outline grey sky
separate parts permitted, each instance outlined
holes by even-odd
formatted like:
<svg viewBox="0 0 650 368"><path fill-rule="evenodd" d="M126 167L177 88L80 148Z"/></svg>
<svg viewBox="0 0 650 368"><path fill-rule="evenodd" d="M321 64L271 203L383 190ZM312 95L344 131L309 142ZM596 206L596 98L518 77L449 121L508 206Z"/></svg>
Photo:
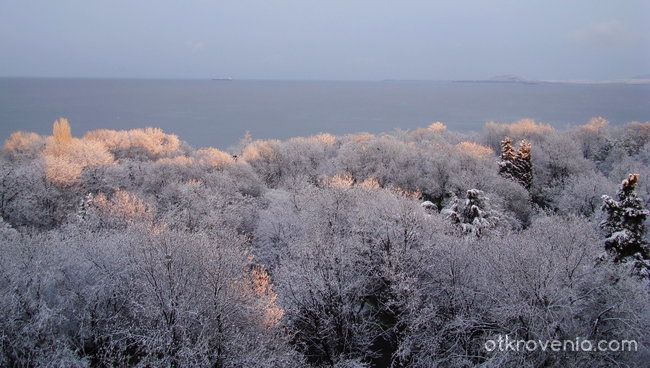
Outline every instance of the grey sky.
<svg viewBox="0 0 650 368"><path fill-rule="evenodd" d="M246 79L470 79L505 74L544 79L600 79L621 78L650 73L650 0L547 0L541 1L505 0L407 0L393 1L371 0L270 0L184 1L147 0L127 1L58 1L2 0L0 4L0 76L191 78L232 77Z"/></svg>

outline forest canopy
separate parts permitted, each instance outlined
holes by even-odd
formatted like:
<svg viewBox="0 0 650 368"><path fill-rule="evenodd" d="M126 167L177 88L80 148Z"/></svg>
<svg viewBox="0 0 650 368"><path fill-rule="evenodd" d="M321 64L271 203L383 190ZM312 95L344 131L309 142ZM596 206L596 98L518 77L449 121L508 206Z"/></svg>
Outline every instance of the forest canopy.
<svg viewBox="0 0 650 368"><path fill-rule="evenodd" d="M65 118L54 122L52 137L17 131L5 141L0 164L0 366L133 366L250 367L316 366L493 367L638 366L650 358L650 329L648 226L650 202L650 122L612 126L602 117L563 131L528 119L508 124L488 122L481 133L457 134L439 122L417 130L380 134L318 135L284 140L254 140L248 136L229 152L211 148L196 148L157 128L91 131L78 138ZM637 340L639 351L517 351L486 351L485 342L500 335L529 340Z"/></svg>

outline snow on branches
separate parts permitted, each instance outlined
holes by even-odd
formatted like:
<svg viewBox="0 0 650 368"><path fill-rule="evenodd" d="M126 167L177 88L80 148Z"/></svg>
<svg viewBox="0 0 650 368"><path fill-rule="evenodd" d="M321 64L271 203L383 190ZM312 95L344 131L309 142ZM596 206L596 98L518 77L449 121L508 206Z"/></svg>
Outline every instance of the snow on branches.
<svg viewBox="0 0 650 368"><path fill-rule="evenodd" d="M532 146L528 141L524 140L521 141L517 150L512 146L513 140L506 136L501 143L501 152L499 164L499 172L502 176L515 181L519 183L527 189L530 189L532 182L532 161L531 152Z"/></svg>
<svg viewBox="0 0 650 368"><path fill-rule="evenodd" d="M635 192L635 188L638 183L639 174L630 174L628 179L623 180L619 188L616 200L606 195L601 196L604 202L602 208L606 215L600 226L606 233L605 248L614 255L615 262L623 262L632 261L636 270L642 274L650 277L650 252L644 238L645 234L645 221L650 212L644 208L643 201Z"/></svg>

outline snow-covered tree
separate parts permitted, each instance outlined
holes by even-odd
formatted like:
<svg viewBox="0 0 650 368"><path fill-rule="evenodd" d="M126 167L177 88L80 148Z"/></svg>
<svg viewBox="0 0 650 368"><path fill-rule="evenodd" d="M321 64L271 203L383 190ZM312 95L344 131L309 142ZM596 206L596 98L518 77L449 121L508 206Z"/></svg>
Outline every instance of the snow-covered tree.
<svg viewBox="0 0 650 368"><path fill-rule="evenodd" d="M621 269L622 262L642 268L647 260L642 224L650 204L639 199L650 197L650 125L634 123L601 136L602 120L570 135L527 120L511 124L488 124L483 136L452 133L437 123L426 129L382 135L360 134L335 137L327 134L281 141L250 141L238 159L216 149L193 150L176 137L155 129L90 132L80 139L71 136L68 122L59 120L48 138L31 133L15 133L0 154L0 366L190 366L248 367L308 366L359 367L365 366L438 367L477 366L643 366L649 353L650 306L647 302L647 281ZM637 339L641 352L601 352L585 355L545 351L488 353L483 347L486 340L504 333L532 339ZM614 256L593 262L604 251L592 222L600 214L600 194L613 192L627 172L635 172L620 196L606 201L604 211L613 254L628 253L615 263ZM509 175L501 175L494 152L505 135L501 167ZM616 142L600 162L597 153ZM533 141L534 174L532 178L531 146L521 139Z"/></svg>
<svg viewBox="0 0 650 368"><path fill-rule="evenodd" d="M87 193L79 202L79 203L76 215L76 219L80 221L86 220L88 216L88 212L93 204L94 198L92 194L92 193Z"/></svg>
<svg viewBox="0 0 650 368"><path fill-rule="evenodd" d="M33 158L37 153L41 152L45 145L45 139L38 134L31 132L23 132L19 131L11 134L9 138L5 142L4 149L12 158L25 157Z"/></svg>
<svg viewBox="0 0 650 368"><path fill-rule="evenodd" d="M502 176L512 179L514 179L515 172L515 168L514 164L517 157L517 153L513 146L513 140L509 137L505 137L501 142L501 151L499 165L499 171Z"/></svg>
<svg viewBox="0 0 650 368"><path fill-rule="evenodd" d="M183 153L184 145L176 135L164 133L161 129L155 128L148 128L144 129L134 129L126 131L117 131L104 129L87 132L84 136L84 141L101 143L113 155L118 159L127 158L134 160L150 160L165 157L173 157Z"/></svg>
<svg viewBox="0 0 650 368"><path fill-rule="evenodd" d="M489 203L489 199L484 195L483 191L476 189L469 189L466 194L466 198L462 204L459 198L454 196L447 207L443 209L442 214L448 217L453 223L458 224L465 233L471 233L477 236L481 236L487 229L495 228L502 219L503 215L492 209Z"/></svg>
<svg viewBox="0 0 650 368"><path fill-rule="evenodd" d="M644 207L642 199L636 194L635 189L638 182L638 174L632 174L620 184L616 200L606 195L601 196L604 202L602 208L606 215L606 219L601 222L601 227L606 231L605 248L614 255L615 262L622 262L633 261L635 269L642 274L650 276L650 253L645 238L645 221L650 212Z"/></svg>
<svg viewBox="0 0 650 368"><path fill-rule="evenodd" d="M514 181L518 182L527 189L530 189L532 182L532 159L531 154L532 146L528 141L524 140L521 141L517 150L513 146L513 140L506 136L501 143L501 152L499 164L499 173L503 176Z"/></svg>
<svg viewBox="0 0 650 368"><path fill-rule="evenodd" d="M483 140L485 144L495 150L499 150L500 142L505 135L516 140L521 139L525 139L540 143L544 141L549 136L555 133L555 129L551 126L546 124L536 122L530 119L523 119L509 124L501 124L490 121L485 124L485 129L483 135Z"/></svg>
<svg viewBox="0 0 650 368"><path fill-rule="evenodd" d="M430 215L438 212L438 208L435 204L428 200L421 203L421 207L423 208L426 213Z"/></svg>
<svg viewBox="0 0 650 368"><path fill-rule="evenodd" d="M594 117L587 124L580 126L574 134L578 144L580 145L585 158L596 161L602 161L610 148L609 135L609 122L605 119L601 117Z"/></svg>
<svg viewBox="0 0 650 368"><path fill-rule="evenodd" d="M515 165L516 169L517 169L516 173L518 181L527 189L531 188L533 177L533 169L531 152L532 148L531 144L526 140L520 142L519 149L517 153L517 159Z"/></svg>

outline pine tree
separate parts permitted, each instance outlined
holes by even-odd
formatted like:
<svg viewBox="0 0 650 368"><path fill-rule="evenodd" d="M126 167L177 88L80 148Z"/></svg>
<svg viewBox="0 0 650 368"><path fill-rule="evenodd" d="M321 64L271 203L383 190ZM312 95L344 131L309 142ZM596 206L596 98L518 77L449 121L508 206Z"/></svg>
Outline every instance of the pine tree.
<svg viewBox="0 0 650 368"><path fill-rule="evenodd" d="M495 228L497 224L501 219L501 215L496 211L492 210L489 204L489 200L480 189L471 189L467 191L467 197L461 207L460 200L454 196L447 207L441 213L448 217L453 223L458 224L465 233L471 233L477 236L481 236L485 229Z"/></svg>
<svg viewBox="0 0 650 368"><path fill-rule="evenodd" d="M449 201L446 207L442 209L441 214L446 217L454 224L461 224L462 220L461 215L459 210L460 202L459 198L454 194L452 193Z"/></svg>
<svg viewBox="0 0 650 368"><path fill-rule="evenodd" d="M527 189L530 189L532 182L532 158L531 153L532 147L530 143L525 140L521 141L517 150L512 146L513 140L506 136L501 143L501 152L499 164L499 173L504 177L519 183Z"/></svg>
<svg viewBox="0 0 650 368"><path fill-rule="evenodd" d="M619 188L616 200L606 195L601 196L604 202L602 208L606 215L606 219L601 222L600 227L606 231L605 249L613 255L615 262L625 262L632 261L636 270L643 275L650 275L650 253L648 249L648 245L645 241L645 221L650 211L644 208L643 201L635 192L635 188L638 182L638 174L630 174L628 179L623 180Z"/></svg>
<svg viewBox="0 0 650 368"><path fill-rule="evenodd" d="M532 147L530 143L525 140L521 140L515 163L516 173L515 175L518 181L528 190L529 190L532 184L533 175L532 170L533 169L532 162L532 157L531 153Z"/></svg>
<svg viewBox="0 0 650 368"><path fill-rule="evenodd" d="M92 193L88 193L81 199L77 208L76 216L78 220L82 221L87 219L88 217L88 212L93 203L94 199Z"/></svg>
<svg viewBox="0 0 650 368"><path fill-rule="evenodd" d="M509 179L516 180L515 175L515 162L517 157L517 153L512 145L513 141L512 139L506 136L501 143L501 152L499 164L499 173L503 176Z"/></svg>

